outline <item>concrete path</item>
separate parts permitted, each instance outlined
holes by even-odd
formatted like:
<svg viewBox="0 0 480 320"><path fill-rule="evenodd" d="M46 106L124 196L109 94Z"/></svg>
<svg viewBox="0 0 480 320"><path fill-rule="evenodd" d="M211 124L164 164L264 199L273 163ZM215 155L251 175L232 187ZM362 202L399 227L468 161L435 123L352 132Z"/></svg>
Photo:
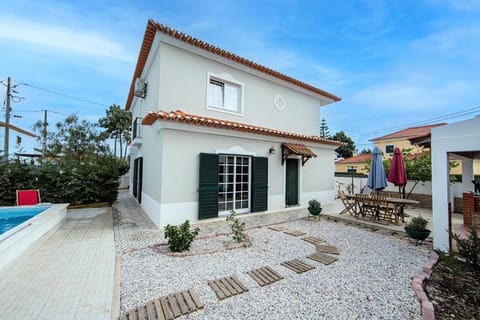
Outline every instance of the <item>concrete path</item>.
<svg viewBox="0 0 480 320"><path fill-rule="evenodd" d="M0 319L37 319L111 319L114 290L115 260L115 248L111 207L94 209L69 210L65 224L58 230L46 239L42 239L0 274Z"/></svg>

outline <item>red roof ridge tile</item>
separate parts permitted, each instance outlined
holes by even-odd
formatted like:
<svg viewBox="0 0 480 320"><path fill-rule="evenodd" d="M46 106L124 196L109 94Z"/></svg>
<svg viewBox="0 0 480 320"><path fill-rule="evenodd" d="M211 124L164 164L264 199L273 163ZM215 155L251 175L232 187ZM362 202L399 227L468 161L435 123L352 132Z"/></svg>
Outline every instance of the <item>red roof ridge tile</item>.
<svg viewBox="0 0 480 320"><path fill-rule="evenodd" d="M362 154L354 156L351 157L336 161L335 163L337 164L348 163L352 163L365 162L369 160L371 160L372 154Z"/></svg>
<svg viewBox="0 0 480 320"><path fill-rule="evenodd" d="M435 124L425 125L413 127L406 128L386 135L371 139L368 141L374 141L387 139L402 138L413 138L427 136L430 134L432 128L445 125L448 123L437 123Z"/></svg>
<svg viewBox="0 0 480 320"><path fill-rule="evenodd" d="M223 49L176 30L168 26L159 23L149 18L140 50L126 102L125 109L129 110L133 101L135 81L141 75L151 48L156 32L158 31L184 42L209 52L244 65L253 69L290 83L307 90L334 100L336 102L341 100L341 98L328 92L284 74L259 64Z"/></svg>
<svg viewBox="0 0 480 320"><path fill-rule="evenodd" d="M326 139L319 136L298 134L290 132L243 123L233 121L194 115L186 113L181 110L172 111L168 112L160 110L156 112L150 112L142 119L142 125L151 125L158 120L175 121L188 124L219 128L220 129L226 129L245 132L255 133L265 135L281 137L287 137L297 140L341 146L347 145L345 143L333 140Z"/></svg>

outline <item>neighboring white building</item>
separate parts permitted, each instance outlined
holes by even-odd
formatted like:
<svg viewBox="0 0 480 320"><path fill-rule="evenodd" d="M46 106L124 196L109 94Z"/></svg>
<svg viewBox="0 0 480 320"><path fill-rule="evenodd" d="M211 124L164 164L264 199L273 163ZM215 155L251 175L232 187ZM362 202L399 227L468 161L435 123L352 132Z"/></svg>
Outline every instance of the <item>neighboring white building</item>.
<svg viewBox="0 0 480 320"><path fill-rule="evenodd" d="M34 147L37 143L38 136L28 131L11 124L9 124L9 153L10 157L16 156L17 157L22 157L25 155L36 157L35 156L40 156L40 154L34 150ZM0 121L0 131L2 134L0 137L0 153L3 157L4 150L5 122Z"/></svg>
<svg viewBox="0 0 480 320"><path fill-rule="evenodd" d="M432 177L433 241L434 249L445 251L449 251L449 228L448 203L453 203L453 194L451 190L449 172L449 160L454 160L462 162L462 181L464 193L469 193L474 191L474 186L471 181L474 180L474 159L480 159L480 116L471 119L438 127L432 129L431 134L432 166ZM464 216L466 211L464 207Z"/></svg>
<svg viewBox="0 0 480 320"><path fill-rule="evenodd" d="M307 205L308 200L316 198L325 204L334 200L335 149L342 144L318 136L320 125L320 107L341 100L334 95L150 20L147 25L125 108L133 114L133 140L130 153L131 173L130 190L156 225L178 224L188 219L194 223L200 219L224 216L234 210L238 213L279 210Z"/></svg>

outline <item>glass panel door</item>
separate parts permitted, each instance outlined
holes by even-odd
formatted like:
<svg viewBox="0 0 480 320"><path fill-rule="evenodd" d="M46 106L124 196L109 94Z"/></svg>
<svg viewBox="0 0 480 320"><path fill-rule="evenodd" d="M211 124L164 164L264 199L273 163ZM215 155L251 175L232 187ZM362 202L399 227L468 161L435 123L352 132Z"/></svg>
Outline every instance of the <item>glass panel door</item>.
<svg viewBox="0 0 480 320"><path fill-rule="evenodd" d="M218 202L219 206L219 215L228 215L233 210L238 213L242 213L249 212L250 208L250 199L249 195L250 191L250 156L219 155L219 198Z"/></svg>

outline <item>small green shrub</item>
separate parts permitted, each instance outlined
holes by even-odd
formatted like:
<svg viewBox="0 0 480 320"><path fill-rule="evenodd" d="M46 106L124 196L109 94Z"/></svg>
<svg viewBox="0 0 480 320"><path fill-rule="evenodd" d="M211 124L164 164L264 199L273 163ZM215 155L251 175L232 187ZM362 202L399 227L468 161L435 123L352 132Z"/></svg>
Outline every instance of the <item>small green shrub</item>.
<svg viewBox="0 0 480 320"><path fill-rule="evenodd" d="M168 245L170 249L175 252L180 252L185 251L189 249L195 237L198 235L199 229L198 227L190 231L190 224L188 219L182 225L176 226L167 225L164 229L164 234L168 241Z"/></svg>
<svg viewBox="0 0 480 320"><path fill-rule="evenodd" d="M466 262L476 269L480 269L480 239L477 233L477 227L474 225L472 225L470 231L469 237L466 239L461 238L456 234L451 233L452 238L456 241L457 244L458 256L465 259Z"/></svg>
<svg viewBox="0 0 480 320"><path fill-rule="evenodd" d="M415 231L423 231L427 230L426 227L428 223L428 221L420 216L419 216L412 218L412 220L404 227L407 229Z"/></svg>
<svg viewBox="0 0 480 320"><path fill-rule="evenodd" d="M310 199L308 203L309 207L309 208L314 209L321 209L321 204L318 200L314 199L311 200Z"/></svg>
<svg viewBox="0 0 480 320"><path fill-rule="evenodd" d="M231 215L226 218L227 223L228 222L232 222L231 226L232 234L232 238L239 243L244 242L247 238L247 237L245 233L245 224L244 222L240 222L240 220L235 218L236 214L232 209Z"/></svg>

